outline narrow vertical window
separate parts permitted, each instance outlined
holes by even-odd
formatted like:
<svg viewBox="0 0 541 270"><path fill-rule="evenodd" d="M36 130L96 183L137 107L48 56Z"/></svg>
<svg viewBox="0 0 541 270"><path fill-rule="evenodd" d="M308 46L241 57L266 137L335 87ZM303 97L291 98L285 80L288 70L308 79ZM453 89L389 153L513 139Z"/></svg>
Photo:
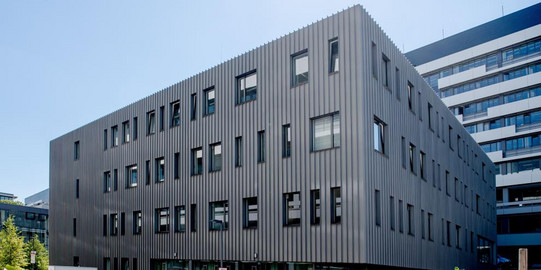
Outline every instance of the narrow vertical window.
<svg viewBox="0 0 541 270"><path fill-rule="evenodd" d="M146 185L149 185L150 183L151 175L150 160L147 160L145 163L145 181Z"/></svg>
<svg viewBox="0 0 541 270"><path fill-rule="evenodd" d="M170 104L170 127L175 127L180 125L180 101L175 101Z"/></svg>
<svg viewBox="0 0 541 270"><path fill-rule="evenodd" d="M436 115L435 117L436 121L435 128L437 132L437 136L439 139L440 135L440 131L441 127L440 129L441 124L440 120L439 113L440 112L436 111Z"/></svg>
<svg viewBox="0 0 541 270"><path fill-rule="evenodd" d="M138 170L137 165L126 166L126 187L136 187L138 183Z"/></svg>
<svg viewBox="0 0 541 270"><path fill-rule="evenodd" d="M163 182L165 179L165 159L162 157L160 158L155 159L155 166L156 170L155 175L155 182Z"/></svg>
<svg viewBox="0 0 541 270"><path fill-rule="evenodd" d="M421 235L422 239L425 239L425 211L423 210L421 210Z"/></svg>
<svg viewBox="0 0 541 270"><path fill-rule="evenodd" d="M192 166L191 174L194 175L198 175L202 174L203 170L203 161L202 152L203 152L202 148L194 148L196 149L192 149Z"/></svg>
<svg viewBox="0 0 541 270"><path fill-rule="evenodd" d="M138 118L136 117L133 118L132 137L134 141L137 140L138 136Z"/></svg>
<svg viewBox="0 0 541 270"><path fill-rule="evenodd" d="M215 91L214 86L203 91L204 93L204 107L203 105L204 112L204 116L214 114L215 110Z"/></svg>
<svg viewBox="0 0 541 270"><path fill-rule="evenodd" d="M406 150L406 145L405 138L403 137L401 137L401 152L402 166L405 170L407 165Z"/></svg>
<svg viewBox="0 0 541 270"><path fill-rule="evenodd" d="M104 173L103 179L104 193L112 192L111 191L111 172L109 171L105 172Z"/></svg>
<svg viewBox="0 0 541 270"><path fill-rule="evenodd" d="M428 214L428 227L427 225L428 231L428 237L429 241L433 241L434 240L433 233L433 214L429 213Z"/></svg>
<svg viewBox="0 0 541 270"><path fill-rule="evenodd" d="M242 167L243 161L243 148L242 137L240 136L235 138L235 167Z"/></svg>
<svg viewBox="0 0 541 270"><path fill-rule="evenodd" d="M309 82L309 68L308 53L306 50L299 53L292 55L291 58L292 73L291 86L293 87L305 83Z"/></svg>
<svg viewBox="0 0 541 270"><path fill-rule="evenodd" d="M449 148L452 150L454 150L452 144L452 133L453 129L449 124L448 129L448 138Z"/></svg>
<svg viewBox="0 0 541 270"><path fill-rule="evenodd" d="M73 218L73 237L76 237L77 235L77 225L76 218Z"/></svg>
<svg viewBox="0 0 541 270"><path fill-rule="evenodd" d="M79 179L76 179L75 184L75 198L78 199L79 197Z"/></svg>
<svg viewBox="0 0 541 270"><path fill-rule="evenodd" d="M329 41L329 73L338 72L339 70L339 53L338 40L339 39L335 38Z"/></svg>
<svg viewBox="0 0 541 270"><path fill-rule="evenodd" d="M161 106L159 110L160 113L159 118L159 129L160 131L164 131L164 127L165 111L165 107L163 106Z"/></svg>
<svg viewBox="0 0 541 270"><path fill-rule="evenodd" d="M438 163L437 168L437 177L438 189L441 191L441 164Z"/></svg>
<svg viewBox="0 0 541 270"><path fill-rule="evenodd" d="M481 176L482 180L486 182L486 164L483 162L482 161Z"/></svg>
<svg viewBox="0 0 541 270"><path fill-rule="evenodd" d="M389 214L390 226L391 230L395 231L395 206L394 197L392 196L390 196L389 205L390 206L389 210Z"/></svg>
<svg viewBox="0 0 541 270"><path fill-rule="evenodd" d="M197 116L197 93L193 93L191 96L191 102L190 115L190 119L192 120L196 120Z"/></svg>
<svg viewBox="0 0 541 270"><path fill-rule="evenodd" d="M399 200L398 215L399 213L399 230L402 234L404 230L403 210L403 201L401 200Z"/></svg>
<svg viewBox="0 0 541 270"><path fill-rule="evenodd" d="M173 167L174 175L174 179L179 179L180 177L180 153L178 152L174 154L174 169Z"/></svg>
<svg viewBox="0 0 541 270"><path fill-rule="evenodd" d="M416 149L415 145L414 145L410 143L409 148L409 159L410 171L415 174L416 174L415 167L415 157Z"/></svg>
<svg viewBox="0 0 541 270"><path fill-rule="evenodd" d="M457 142L456 144L458 157L461 158L462 158L462 150L461 152L462 148L460 143L461 141L461 136L457 134L456 138Z"/></svg>
<svg viewBox="0 0 541 270"><path fill-rule="evenodd" d="M442 245L445 245L445 224L444 226L445 222L443 218L441 220L441 237Z"/></svg>
<svg viewBox="0 0 541 270"><path fill-rule="evenodd" d="M375 222L377 226L381 226L381 207L380 196L380 192L379 190L375 190L374 204L375 206Z"/></svg>
<svg viewBox="0 0 541 270"><path fill-rule="evenodd" d="M400 76L400 70L397 68L395 68L395 85L396 97L399 101L401 97L400 96L401 87Z"/></svg>
<svg viewBox="0 0 541 270"><path fill-rule="evenodd" d="M450 248L452 246L451 243L451 222L449 221L447 221L446 233L447 233L447 244Z"/></svg>
<svg viewBox="0 0 541 270"><path fill-rule="evenodd" d="M427 115L428 117L428 121L429 129L432 131L434 131L433 116L432 117L433 112L433 108L431 104L429 102L428 104L428 111Z"/></svg>
<svg viewBox="0 0 541 270"><path fill-rule="evenodd" d="M426 182L426 154L424 152L420 151L419 161L420 163L420 173L421 179L425 180Z"/></svg>
<svg viewBox="0 0 541 270"><path fill-rule="evenodd" d="M77 140L74 144L74 160L79 160L80 156L80 142L78 141Z"/></svg>
<svg viewBox="0 0 541 270"><path fill-rule="evenodd" d="M132 230L134 235L137 235L142 233L142 212L140 211L134 211L133 213L133 217L132 222L133 220L133 225Z"/></svg>
<svg viewBox="0 0 541 270"><path fill-rule="evenodd" d="M317 225L320 223L321 213L320 191L319 189L318 189L314 190L311 190L310 205L311 213L310 211L311 223L313 225Z"/></svg>
<svg viewBox="0 0 541 270"><path fill-rule="evenodd" d="M446 188L446 194L447 196L451 196L450 191L450 184L451 186L450 180L451 182L450 178L450 174L449 171L446 170L445 174Z"/></svg>
<svg viewBox="0 0 541 270"><path fill-rule="evenodd" d="M222 147L220 141L219 143L211 144L209 147L209 172L211 172L220 171L222 166Z"/></svg>
<svg viewBox="0 0 541 270"><path fill-rule="evenodd" d="M249 198L244 198L243 201L243 228L257 228L258 224L258 206L257 197L253 197Z"/></svg>
<svg viewBox="0 0 541 270"><path fill-rule="evenodd" d="M110 235L112 236L116 236L118 233L118 214L111 214L110 217Z"/></svg>
<svg viewBox="0 0 541 270"><path fill-rule="evenodd" d="M299 192L294 192L292 193L284 193L283 198L283 212L284 214L283 219L283 223L285 226L296 225L300 225L301 217L301 200Z"/></svg>
<svg viewBox="0 0 541 270"><path fill-rule="evenodd" d="M184 205L179 206L175 207L175 231L178 232L185 232L186 230L186 210Z"/></svg>
<svg viewBox="0 0 541 270"><path fill-rule="evenodd" d="M119 141L118 126L114 126L112 127L111 128L111 147L115 147L119 145Z"/></svg>
<svg viewBox="0 0 541 270"><path fill-rule="evenodd" d="M146 132L147 130L147 135L155 134L156 130L156 126L155 111L149 111L151 112L147 112L147 125Z"/></svg>
<svg viewBox="0 0 541 270"><path fill-rule="evenodd" d="M456 247L457 249L461 249L460 238L460 234L461 226L457 225L456 226Z"/></svg>
<svg viewBox="0 0 541 270"><path fill-rule="evenodd" d="M459 187L459 182L458 178L455 177L454 180L454 189L455 199L458 203L460 200L459 196L460 192Z"/></svg>
<svg viewBox="0 0 541 270"><path fill-rule="evenodd" d="M220 229L227 230L228 228L228 201L220 201L218 202L210 202L209 205L209 230L222 230Z"/></svg>
<svg viewBox="0 0 541 270"><path fill-rule="evenodd" d="M118 171L119 170L115 169L113 171L113 187L114 191L117 191L118 189Z"/></svg>
<svg viewBox="0 0 541 270"><path fill-rule="evenodd" d="M436 160L432 159L432 176L433 186L435 189L436 185L436 168L435 161Z"/></svg>
<svg viewBox="0 0 541 270"><path fill-rule="evenodd" d="M377 80L377 48L375 43L373 41L371 45L372 69L372 74Z"/></svg>
<svg viewBox="0 0 541 270"><path fill-rule="evenodd" d="M125 235L125 214L126 213L122 212L120 218L120 233L121 235Z"/></svg>
<svg viewBox="0 0 541 270"><path fill-rule="evenodd" d="M197 211L196 204L191 204L190 207L190 231L192 232L196 232L197 228Z"/></svg>
<svg viewBox="0 0 541 270"><path fill-rule="evenodd" d="M282 157L286 158L291 156L291 129L290 124L285 124L287 125L283 125L282 130Z"/></svg>
<svg viewBox="0 0 541 270"><path fill-rule="evenodd" d="M107 236L107 229L108 225L107 224L107 215L103 215L102 229L103 235L103 236Z"/></svg>
<svg viewBox="0 0 541 270"><path fill-rule="evenodd" d="M257 73L254 71L250 71L252 72L237 77L237 89L236 104L240 104L257 99Z"/></svg>
<svg viewBox="0 0 541 270"><path fill-rule="evenodd" d="M413 113L413 104L414 94L413 85L408 81L407 85L408 103L408 107Z"/></svg>
<svg viewBox="0 0 541 270"><path fill-rule="evenodd" d="M341 223L342 211L342 206L341 191L340 187L334 187L336 188L331 188L331 223L337 224L336 223Z"/></svg>
<svg viewBox="0 0 541 270"><path fill-rule="evenodd" d="M259 131L257 135L257 162L260 163L264 163L265 161L265 131L263 130L261 131Z"/></svg>
<svg viewBox="0 0 541 270"><path fill-rule="evenodd" d="M108 147L108 130L106 129L104 129L103 136L103 148L105 151Z"/></svg>
<svg viewBox="0 0 541 270"><path fill-rule="evenodd" d="M156 233L160 233L169 232L169 208L167 207L165 208L159 208L155 210L155 231Z"/></svg>
<svg viewBox="0 0 541 270"><path fill-rule="evenodd" d="M382 55L382 82L385 87L390 88L390 61L383 53Z"/></svg>
<svg viewBox="0 0 541 270"><path fill-rule="evenodd" d="M375 117L374 119L373 126L374 147L375 150L383 154L386 154L386 148L385 150L386 145L385 138L385 134L386 124L382 121Z"/></svg>
<svg viewBox="0 0 541 270"><path fill-rule="evenodd" d="M414 234L414 209L413 205L407 204L407 218L408 230L408 234L413 236Z"/></svg>
<svg viewBox="0 0 541 270"><path fill-rule="evenodd" d="M126 121L122 123L122 131L123 143L128 143L130 140L130 128L129 121Z"/></svg>
<svg viewBox="0 0 541 270"><path fill-rule="evenodd" d="M316 151L338 147L340 146L340 115L338 111L333 114L321 117L311 119L311 124L312 128L311 132L312 142L312 151Z"/></svg>
<svg viewBox="0 0 541 270"><path fill-rule="evenodd" d="M418 98L417 102L418 106L418 116L419 120L423 121L422 114L422 101L421 92L418 92Z"/></svg>

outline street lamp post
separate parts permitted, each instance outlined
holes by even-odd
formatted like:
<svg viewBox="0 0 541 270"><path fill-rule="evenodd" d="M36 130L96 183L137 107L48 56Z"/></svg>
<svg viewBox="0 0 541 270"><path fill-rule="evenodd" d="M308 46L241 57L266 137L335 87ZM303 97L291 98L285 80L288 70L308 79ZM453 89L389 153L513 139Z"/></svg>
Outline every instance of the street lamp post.
<svg viewBox="0 0 541 270"><path fill-rule="evenodd" d="M209 221L212 223L216 223L220 224L220 239L221 253L220 264L220 268L223 268L224 249L223 232L223 222L222 220L214 219Z"/></svg>

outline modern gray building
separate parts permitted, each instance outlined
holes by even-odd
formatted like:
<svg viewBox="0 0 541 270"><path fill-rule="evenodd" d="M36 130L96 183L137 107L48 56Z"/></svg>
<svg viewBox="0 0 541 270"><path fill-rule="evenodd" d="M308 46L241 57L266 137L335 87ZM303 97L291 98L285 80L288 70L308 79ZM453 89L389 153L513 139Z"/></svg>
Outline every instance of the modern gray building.
<svg viewBox="0 0 541 270"><path fill-rule="evenodd" d="M541 3L532 6L457 34L405 54L436 92L496 165L498 232L498 253L518 264L518 248L529 248L530 264L541 265L541 192L541 22Z"/></svg>
<svg viewBox="0 0 541 270"><path fill-rule="evenodd" d="M216 269L221 258L228 269L380 269L400 268L433 269L494 269L496 229L494 165L473 139L381 29L360 6L355 6L275 40L178 83L51 141L50 148L51 242L50 249L51 265L77 265L113 269Z"/></svg>
<svg viewBox="0 0 541 270"><path fill-rule="evenodd" d="M43 208L48 209L49 207L49 189L44 189L46 190L41 191L30 196L26 198L25 199L25 205L28 206Z"/></svg>
<svg viewBox="0 0 541 270"><path fill-rule="evenodd" d="M17 198L14 194L8 193L0 192L0 200L6 200L13 201Z"/></svg>
<svg viewBox="0 0 541 270"><path fill-rule="evenodd" d="M4 203L0 203L0 227L11 215L14 219L14 223L25 239L27 241L37 234L39 239L45 246L47 249L49 242L49 237L48 210L39 208Z"/></svg>

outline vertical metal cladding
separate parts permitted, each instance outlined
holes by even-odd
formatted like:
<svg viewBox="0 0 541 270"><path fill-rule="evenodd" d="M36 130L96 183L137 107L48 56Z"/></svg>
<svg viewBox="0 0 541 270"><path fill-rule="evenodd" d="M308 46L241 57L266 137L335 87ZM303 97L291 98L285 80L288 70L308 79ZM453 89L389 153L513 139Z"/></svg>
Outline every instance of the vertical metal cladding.
<svg viewBox="0 0 541 270"><path fill-rule="evenodd" d="M220 257L219 232L208 230L209 202L227 200L229 204L229 229L224 233L227 261L253 261L254 252L263 262L310 262L372 264L419 268L447 268L456 265L473 266L477 260L476 253L441 245L439 220L443 218L490 239L495 239L495 214L483 218L462 203L432 185L431 159L442 165L440 180L447 170L493 206L494 177L491 173L485 183L475 172L483 161L493 173L495 167L404 57L360 6L355 6L264 45L181 82L51 141L50 150L51 234L50 247L51 265L72 265L74 256L79 256L81 265L102 268L104 257L136 258L140 266L146 268L152 259L215 260ZM442 139L428 129L427 101L445 118L445 126L450 125L478 156L473 166L459 158ZM340 111L340 147L311 153L311 118ZM389 196L395 196L396 221L398 213L398 199L415 206L415 237L389 228ZM424 181L402 167L400 141L402 136L426 154L428 180ZM236 76L257 69L257 100L235 105ZM301 192L301 226L283 226L283 194L287 192ZM309 58L309 82L295 87L290 86L291 55L307 49ZM382 52L391 60L390 89L383 87L380 76L374 77L371 71L371 42L376 43L378 57ZM139 118L137 140L111 148L111 126L119 125L120 134L122 122ZM126 213L126 235L103 236L102 215ZM242 229L242 198L258 197L258 229ZM387 153L383 155L373 150L372 124L375 115L387 124ZM341 187L343 213L341 223L331 225L330 192L331 187ZM409 80L421 94L422 120L408 109L406 87ZM170 207L170 233L154 233L154 210ZM310 225L310 192L314 189L321 189L321 221L319 225ZM328 41L334 38L339 40L339 72L328 74ZM209 145L217 142L222 144L222 170L209 173ZM434 242L421 238L421 209L434 215ZM188 219L186 232L174 232L174 206L186 205ZM212 86L216 91L216 109L214 114L203 116L203 90ZM203 147L203 175L191 176L191 148ZM103 172L118 169L118 191L103 193ZM282 127L285 123L291 126L291 158L282 158ZM266 130L266 162L257 164L257 131ZM126 166L138 165L138 187L125 189ZM181 103L180 126L169 127L170 111L169 104L177 100ZM165 157L166 181L154 183L155 158ZM239 135L243 140L243 167L234 167L234 141ZM156 134L146 136L146 113L155 109L158 124ZM132 212L141 210L143 214L142 235L132 235ZM381 192L382 226L375 226L374 189ZM190 232L190 204L197 204L197 232ZM197 120L190 120L190 95L198 93ZM173 161L176 152L180 153L180 179L174 179ZM165 131L159 131L159 109L165 105ZM73 161L72 150L74 141L80 141L80 160ZM152 180L149 185L145 184L145 163L150 159ZM109 129L108 149L103 149L103 129ZM77 238L71 235L72 218L77 218ZM395 87L395 67L400 70L400 90ZM75 179L80 179L80 198L74 196ZM379 57L377 72L382 72ZM394 91L401 91L399 101Z"/></svg>

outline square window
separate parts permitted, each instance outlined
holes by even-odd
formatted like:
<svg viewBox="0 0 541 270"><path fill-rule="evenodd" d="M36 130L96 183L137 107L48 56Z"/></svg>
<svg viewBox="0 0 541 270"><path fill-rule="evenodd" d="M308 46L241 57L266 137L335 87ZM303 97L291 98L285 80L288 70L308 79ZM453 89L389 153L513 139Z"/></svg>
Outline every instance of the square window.
<svg viewBox="0 0 541 270"><path fill-rule="evenodd" d="M220 229L227 230L228 228L228 202L226 201L220 201L216 202L213 202L209 203L209 230L222 230Z"/></svg>
<svg viewBox="0 0 541 270"><path fill-rule="evenodd" d="M156 178L155 182L163 182L165 179L165 159L163 157L155 159L155 164L156 172L155 174Z"/></svg>
<svg viewBox="0 0 541 270"><path fill-rule="evenodd" d="M155 134L156 130L156 122L155 111L149 111L151 112L147 112L147 135Z"/></svg>
<svg viewBox="0 0 541 270"><path fill-rule="evenodd" d="M209 171L212 172L216 171L220 171L222 166L222 147L220 142L218 143L212 144L208 147L210 148L209 155Z"/></svg>
<svg viewBox="0 0 541 270"><path fill-rule="evenodd" d="M203 165L202 148L194 148L196 149L192 149L192 170L191 174L194 175L198 175L202 174L203 170Z"/></svg>
<svg viewBox="0 0 541 270"><path fill-rule="evenodd" d="M374 149L379 152L386 155L386 151L385 146L386 146L385 139L385 135L386 124L382 121L376 118L374 118L373 126L374 144Z"/></svg>
<svg viewBox="0 0 541 270"><path fill-rule="evenodd" d="M159 208L155 210L155 231L156 233L160 233L169 232L169 208L167 207L165 208Z"/></svg>
<svg viewBox="0 0 541 270"><path fill-rule="evenodd" d="M295 192L291 193L284 193L283 198L284 217L284 221L283 221L285 226L296 225L300 225L301 217L301 203L300 192Z"/></svg>
<svg viewBox="0 0 541 270"><path fill-rule="evenodd" d="M138 174L137 165L126 166L126 187L136 187L138 182Z"/></svg>
<svg viewBox="0 0 541 270"><path fill-rule="evenodd" d="M312 151L317 151L341 146L340 145L340 114L338 112L325 116L311 119L312 132Z"/></svg>
<svg viewBox="0 0 541 270"><path fill-rule="evenodd" d="M310 204L311 213L310 211L311 220L311 225L316 225L320 224L321 214L321 212L320 189L316 189L311 191Z"/></svg>
<svg viewBox="0 0 541 270"><path fill-rule="evenodd" d="M180 102L178 101L176 101L170 104L171 117L170 124L171 127L175 127L180 125Z"/></svg>
<svg viewBox="0 0 541 270"><path fill-rule="evenodd" d="M236 99L238 104L258 99L257 98L257 73L254 71L237 77L237 95Z"/></svg>
<svg viewBox="0 0 541 270"><path fill-rule="evenodd" d="M211 88L204 90L204 115L207 115L214 114L215 110L215 91L214 87L211 87Z"/></svg>
<svg viewBox="0 0 541 270"><path fill-rule="evenodd" d="M130 128L129 121L126 121L122 123L123 141L123 143L128 143L130 140Z"/></svg>
<svg viewBox="0 0 541 270"><path fill-rule="evenodd" d="M339 70L339 54L338 39L336 38L329 41L329 73L338 72Z"/></svg>
<svg viewBox="0 0 541 270"><path fill-rule="evenodd" d="M292 58L292 73L291 86L293 87L305 83L309 82L309 70L308 53L306 50L299 53L292 55L291 60Z"/></svg>
<svg viewBox="0 0 541 270"><path fill-rule="evenodd" d="M250 198L244 198L243 201L243 227L246 228L257 228L258 224L258 206L257 197L252 197Z"/></svg>

